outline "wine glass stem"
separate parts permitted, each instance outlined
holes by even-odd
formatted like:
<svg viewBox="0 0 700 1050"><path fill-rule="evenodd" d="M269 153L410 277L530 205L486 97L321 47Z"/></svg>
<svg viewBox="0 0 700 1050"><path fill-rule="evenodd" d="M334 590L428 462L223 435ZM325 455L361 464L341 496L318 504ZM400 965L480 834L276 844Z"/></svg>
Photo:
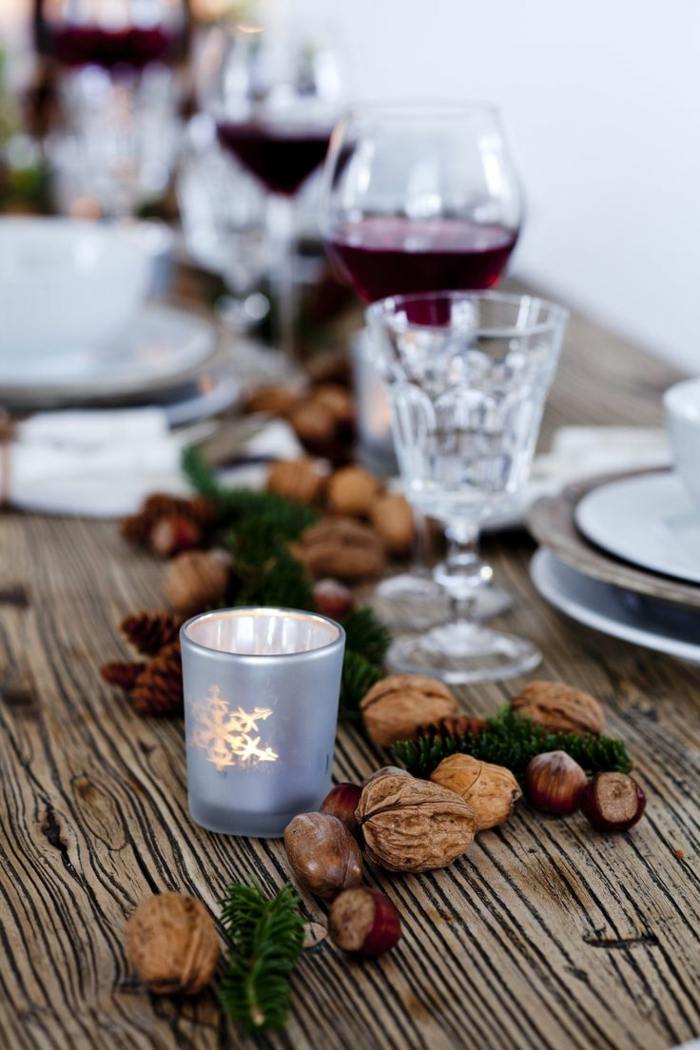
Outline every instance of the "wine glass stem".
<svg viewBox="0 0 700 1050"><path fill-rule="evenodd" d="M430 533L427 519L423 514L414 509L413 513L414 525L414 536L412 556L412 572L417 575L424 576L429 576Z"/></svg>
<svg viewBox="0 0 700 1050"><path fill-rule="evenodd" d="M479 538L479 524L471 521L460 521L447 527L446 532L448 547L446 560L436 567L434 575L436 580L446 589L450 603L452 618L455 622L473 622L473 610L478 589L489 582L492 576L492 569L480 559L478 548Z"/></svg>
<svg viewBox="0 0 700 1050"><path fill-rule="evenodd" d="M271 242L273 255L271 280L276 303L278 336L281 349L292 359L296 358L295 326L296 304L293 259L295 240L295 218L294 201L280 194L270 193L268 197L267 210L268 232Z"/></svg>

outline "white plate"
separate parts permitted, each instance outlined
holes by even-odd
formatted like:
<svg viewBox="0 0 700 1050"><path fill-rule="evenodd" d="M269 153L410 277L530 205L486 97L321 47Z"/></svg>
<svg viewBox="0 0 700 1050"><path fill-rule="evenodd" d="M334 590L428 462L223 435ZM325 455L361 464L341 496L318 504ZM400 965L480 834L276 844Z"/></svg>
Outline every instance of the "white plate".
<svg viewBox="0 0 700 1050"><path fill-rule="evenodd" d="M180 378L185 379L216 351L216 334L213 326L198 316L172 307L158 304L148 304L139 310L123 334L100 346L76 348L74 352L36 359L19 357L0 363L0 400L18 402L67 397L75 399L105 396L117 397L143 392L145 387L169 383Z"/></svg>
<svg viewBox="0 0 700 1050"><path fill-rule="evenodd" d="M575 515L576 525L590 541L618 557L653 571L700 584L700 511L676 475L663 472L608 483L590 492L577 504Z"/></svg>
<svg viewBox="0 0 700 1050"><path fill-rule="evenodd" d="M204 370L182 387L178 386L163 397L153 397L152 403L162 407L171 427L181 426L208 419L230 409L239 402L241 395L241 384L228 368L214 367Z"/></svg>
<svg viewBox="0 0 700 1050"><path fill-rule="evenodd" d="M531 561L530 572L535 587L546 600L573 619L605 634L700 665L700 615L696 612L683 610L659 600L640 597L624 590L586 577L560 562L550 551L540 547Z"/></svg>

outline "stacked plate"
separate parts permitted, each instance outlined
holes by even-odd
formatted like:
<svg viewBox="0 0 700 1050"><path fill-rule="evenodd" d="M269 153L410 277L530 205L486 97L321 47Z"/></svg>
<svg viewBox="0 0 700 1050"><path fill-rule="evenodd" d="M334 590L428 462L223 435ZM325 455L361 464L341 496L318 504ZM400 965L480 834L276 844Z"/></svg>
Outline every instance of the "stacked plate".
<svg viewBox="0 0 700 1050"><path fill-rule="evenodd" d="M153 231L138 223L128 230L74 220L14 218L0 220L0 309L3 319L0 329L0 404L14 411L87 405L162 404L172 426L191 422L224 410L236 400L240 390L235 380L215 364L217 341L214 327L198 315L147 300L161 260L153 247Z"/></svg>
<svg viewBox="0 0 700 1050"><path fill-rule="evenodd" d="M671 471L648 471L603 478L571 486L558 496L540 499L529 512L528 525L541 546L532 560L531 579L543 597L573 619L612 636L700 664L700 512L681 479Z"/></svg>

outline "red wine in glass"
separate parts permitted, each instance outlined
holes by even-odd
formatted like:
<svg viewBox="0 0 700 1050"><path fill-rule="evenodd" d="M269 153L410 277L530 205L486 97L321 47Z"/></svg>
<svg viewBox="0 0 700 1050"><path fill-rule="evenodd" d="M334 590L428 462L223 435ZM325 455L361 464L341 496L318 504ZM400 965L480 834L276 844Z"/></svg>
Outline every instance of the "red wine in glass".
<svg viewBox="0 0 700 1050"><path fill-rule="evenodd" d="M109 30L97 25L67 25L54 28L51 34L52 52L57 61L66 67L79 67L87 65L96 65L108 69L123 66L140 69L152 63L167 61L176 50L177 34L162 26L132 26L117 30Z"/></svg>
<svg viewBox="0 0 700 1050"><path fill-rule="evenodd" d="M260 180L270 192L292 197L303 183L324 160L330 137L330 128L293 128L269 125L259 122L219 122L218 127L218 137L222 146L234 153L246 169Z"/></svg>
<svg viewBox="0 0 700 1050"><path fill-rule="evenodd" d="M398 217L370 217L340 226L333 231L327 245L329 253L339 270L366 302L373 302L387 296L438 290L478 290L490 288L499 279L517 240L518 230L495 224L479 224L460 219L417 219Z"/></svg>

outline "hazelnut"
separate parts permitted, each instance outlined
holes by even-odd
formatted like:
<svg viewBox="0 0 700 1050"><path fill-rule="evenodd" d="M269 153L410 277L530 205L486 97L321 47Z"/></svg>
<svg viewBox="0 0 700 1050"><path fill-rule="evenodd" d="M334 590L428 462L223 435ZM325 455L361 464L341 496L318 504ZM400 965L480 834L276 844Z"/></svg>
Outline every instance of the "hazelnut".
<svg viewBox="0 0 700 1050"><path fill-rule="evenodd" d="M635 825L642 818L646 804L646 798L640 786L635 779L628 775L617 772L603 772L593 777L586 787L581 800L581 810L593 827L603 832L623 832Z"/></svg>
<svg viewBox="0 0 700 1050"><path fill-rule="evenodd" d="M362 857L357 842L341 820L329 813L306 813L294 817L284 830L284 842L287 855L293 873L305 889L322 899L331 900L342 890L362 882Z"/></svg>
<svg viewBox="0 0 700 1050"><path fill-rule="evenodd" d="M336 421L332 412L325 405L310 401L303 401L290 412L289 421L301 442L312 447L316 447L329 444L334 439L336 428Z"/></svg>
<svg viewBox="0 0 700 1050"><path fill-rule="evenodd" d="M314 598L317 612L334 620L342 620L352 609L354 605L354 597L348 587L339 581L330 578L326 578L317 582L314 587Z"/></svg>
<svg viewBox="0 0 700 1050"><path fill-rule="evenodd" d="M328 481L327 497L329 509L334 513L353 516L365 516L369 514L374 500L379 492L379 482L372 474L358 466L349 466L336 471Z"/></svg>
<svg viewBox="0 0 700 1050"><path fill-rule="evenodd" d="M224 597L228 587L230 571L229 567L221 557L212 552L188 551L177 555L168 565L164 587L166 599L177 613L183 616L193 615L221 601Z"/></svg>
<svg viewBox="0 0 700 1050"><path fill-rule="evenodd" d="M161 558L169 558L180 552L198 547L202 541L202 532L200 526L188 516L181 514L170 514L158 519L152 526L149 536L149 545L152 552Z"/></svg>
<svg viewBox="0 0 700 1050"><path fill-rule="evenodd" d="M250 393L245 402L245 411L250 413L261 412L268 413L272 415L286 417L300 401L299 394L292 388L283 384L270 384L262 386Z"/></svg>
<svg viewBox="0 0 700 1050"><path fill-rule="evenodd" d="M605 722L603 710L598 700L584 692L560 682L535 681L530 683L515 697L511 700L511 709L553 731L564 731L599 735L603 731Z"/></svg>
<svg viewBox="0 0 700 1050"><path fill-rule="evenodd" d="M291 501L303 504L312 504L318 499L324 484L324 476L311 460L304 459L293 461L280 461L270 467L267 478L267 489Z"/></svg>
<svg viewBox="0 0 700 1050"><path fill-rule="evenodd" d="M365 785L355 814L369 859L388 870L420 872L448 866L455 858L465 852L472 842L477 828L476 817L471 807L453 792L430 782L416 779L407 774L384 771L369 780Z"/></svg>
<svg viewBox="0 0 700 1050"><path fill-rule="evenodd" d="M511 814L514 803L520 798L522 793L515 777L508 768L481 761L465 754L454 754L443 759L431 775L431 781L455 792L469 804L475 813L479 831L491 828L506 821Z"/></svg>
<svg viewBox="0 0 700 1050"><path fill-rule="evenodd" d="M354 835L357 830L357 822L355 816L355 810L358 804L362 789L359 785L344 782L334 786L321 804L320 812L330 814L341 820Z"/></svg>
<svg viewBox="0 0 700 1050"><path fill-rule="evenodd" d="M384 494L377 497L370 506L369 516L372 523L377 530L383 541L388 552L393 555L399 556L407 554L411 549L414 538L414 525L411 507L403 496L399 494Z"/></svg>
<svg viewBox="0 0 700 1050"><path fill-rule="evenodd" d="M139 905L128 921L126 928L126 949L129 960L151 992L158 994L183 993L189 995L197 993L211 981L218 962L220 947L214 923L202 903L191 897L175 892L169 892L149 897Z"/></svg>
<svg viewBox="0 0 700 1050"><path fill-rule="evenodd" d="M579 764L564 751L554 751L536 755L528 764L525 775L525 781L528 795L534 807L545 812L561 815L567 815L578 809L587 784L587 778L585 772Z"/></svg>
<svg viewBox="0 0 700 1050"><path fill-rule="evenodd" d="M391 675L374 684L361 700L360 707L364 726L371 739L381 747L386 747L398 740L413 738L422 725L456 715L459 711L457 701L447 686L439 680L424 676L412 675Z"/></svg>
<svg viewBox="0 0 700 1050"><path fill-rule="evenodd" d="M335 519L325 519L305 529L294 549L296 555L314 576L334 576L344 579L351 580L377 576L382 572L385 562L383 544L373 529L351 519L339 518Z"/></svg>
<svg viewBox="0 0 700 1050"><path fill-rule="evenodd" d="M400 939L401 929L399 914L392 902L380 891L363 886L343 891L332 904L329 916L329 930L332 940L341 950L367 958L375 958L394 947Z"/></svg>

